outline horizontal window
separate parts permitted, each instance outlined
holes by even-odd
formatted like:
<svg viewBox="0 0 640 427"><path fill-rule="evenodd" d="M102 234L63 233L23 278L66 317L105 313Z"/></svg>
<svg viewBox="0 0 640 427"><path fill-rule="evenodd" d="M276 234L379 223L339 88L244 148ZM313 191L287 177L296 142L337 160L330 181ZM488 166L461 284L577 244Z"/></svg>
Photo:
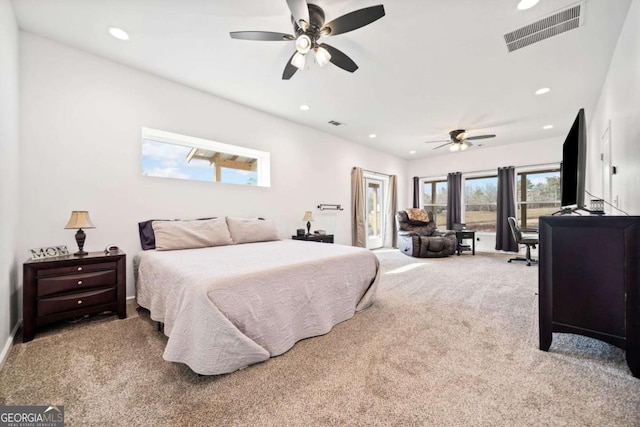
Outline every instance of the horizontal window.
<svg viewBox="0 0 640 427"><path fill-rule="evenodd" d="M270 157L269 153L238 146L162 131L146 128L142 128L142 161L143 175L147 176L248 185L253 186L270 186Z"/></svg>

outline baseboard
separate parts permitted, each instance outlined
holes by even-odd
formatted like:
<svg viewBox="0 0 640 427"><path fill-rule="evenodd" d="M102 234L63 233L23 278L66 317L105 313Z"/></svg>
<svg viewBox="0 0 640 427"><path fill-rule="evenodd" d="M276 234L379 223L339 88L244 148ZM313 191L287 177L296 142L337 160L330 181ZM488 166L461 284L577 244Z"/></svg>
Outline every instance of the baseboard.
<svg viewBox="0 0 640 427"><path fill-rule="evenodd" d="M0 371L3 368L8 357L14 341L15 336L20 325L21 325L22 321L20 320L16 324L6 342L0 354Z"/></svg>

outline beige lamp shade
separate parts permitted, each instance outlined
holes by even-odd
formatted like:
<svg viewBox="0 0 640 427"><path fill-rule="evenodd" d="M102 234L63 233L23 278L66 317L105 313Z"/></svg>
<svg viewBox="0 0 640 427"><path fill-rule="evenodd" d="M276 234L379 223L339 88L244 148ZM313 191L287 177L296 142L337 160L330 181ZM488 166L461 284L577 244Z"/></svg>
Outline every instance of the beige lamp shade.
<svg viewBox="0 0 640 427"><path fill-rule="evenodd" d="M305 221L313 221L312 212L310 211L306 211L302 220Z"/></svg>
<svg viewBox="0 0 640 427"><path fill-rule="evenodd" d="M89 217L88 211L72 211L71 216L67 224L66 223L65 229L73 229L92 228L96 228Z"/></svg>

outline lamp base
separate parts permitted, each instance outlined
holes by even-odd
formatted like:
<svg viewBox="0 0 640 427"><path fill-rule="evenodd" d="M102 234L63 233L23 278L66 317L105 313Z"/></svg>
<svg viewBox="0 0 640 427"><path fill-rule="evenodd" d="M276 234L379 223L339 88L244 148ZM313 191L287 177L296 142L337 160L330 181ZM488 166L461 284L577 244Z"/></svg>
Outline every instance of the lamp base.
<svg viewBox="0 0 640 427"><path fill-rule="evenodd" d="M83 256L88 254L89 253L83 250L83 249L85 241L86 235L84 231L81 228L76 232L75 237L76 241L78 245L78 249L79 249L75 254L74 252L74 256Z"/></svg>
<svg viewBox="0 0 640 427"><path fill-rule="evenodd" d="M310 231L311 225L309 221L307 223L307 236L311 235L310 234Z"/></svg>

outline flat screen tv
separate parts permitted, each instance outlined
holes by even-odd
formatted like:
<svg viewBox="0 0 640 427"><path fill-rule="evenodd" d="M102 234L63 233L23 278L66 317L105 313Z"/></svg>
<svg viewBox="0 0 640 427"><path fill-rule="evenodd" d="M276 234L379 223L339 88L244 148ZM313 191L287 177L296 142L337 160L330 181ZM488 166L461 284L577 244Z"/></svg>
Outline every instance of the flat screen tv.
<svg viewBox="0 0 640 427"><path fill-rule="evenodd" d="M585 210L585 183L586 161L586 126L584 109L580 109L566 138L563 145L563 149L561 169L561 205L564 211L566 210L573 211L582 209Z"/></svg>

